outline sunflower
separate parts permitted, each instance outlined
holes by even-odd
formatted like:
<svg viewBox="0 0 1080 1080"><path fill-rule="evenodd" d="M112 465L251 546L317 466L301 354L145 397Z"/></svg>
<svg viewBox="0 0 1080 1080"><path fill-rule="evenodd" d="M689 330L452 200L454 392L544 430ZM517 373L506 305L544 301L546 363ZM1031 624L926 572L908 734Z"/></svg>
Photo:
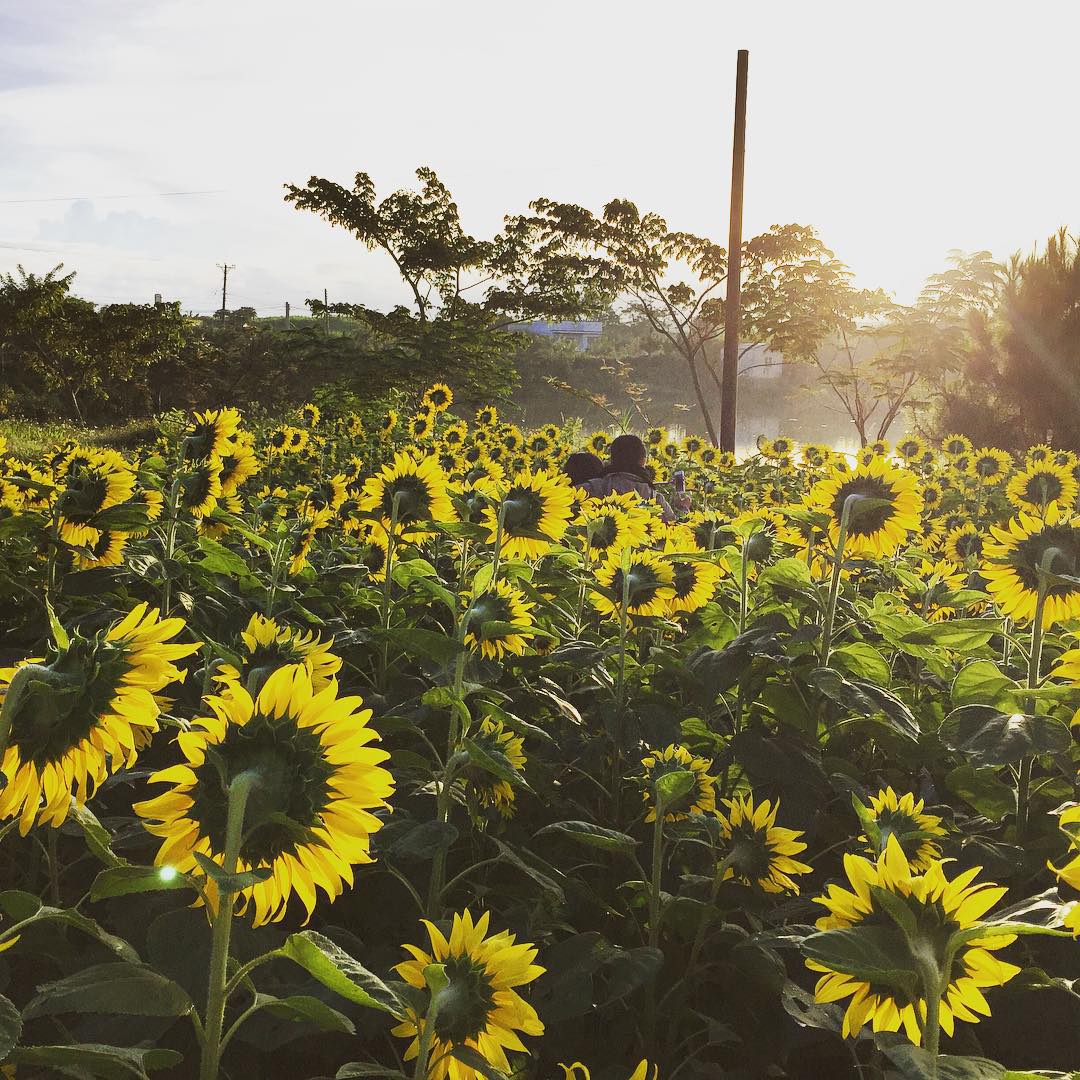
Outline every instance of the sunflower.
<svg viewBox="0 0 1080 1080"><path fill-rule="evenodd" d="M552 442L544 432L537 432L530 435L526 442L526 448L529 453L534 456L543 456L549 454L552 448Z"/></svg>
<svg viewBox="0 0 1080 1080"><path fill-rule="evenodd" d="M717 812L727 865L722 880L736 880L748 885L757 885L765 892L774 894L783 893L798 895L800 890L792 876L810 873L812 868L792 857L806 850L807 845L799 839L803 832L775 826L780 804L764 800L756 805L751 793L722 801L728 810Z"/></svg>
<svg viewBox="0 0 1080 1080"><path fill-rule="evenodd" d="M287 453L298 454L302 454L309 446L311 439L309 431L305 429L290 426L286 428L287 442L285 449Z"/></svg>
<svg viewBox="0 0 1080 1080"><path fill-rule="evenodd" d="M659 1074L659 1066L654 1064L650 1067L647 1059L642 1059L627 1080L658 1080ZM590 1071L582 1062L575 1062L569 1066L559 1063L559 1067L563 1070L564 1074L563 1080L592 1080Z"/></svg>
<svg viewBox="0 0 1080 1080"><path fill-rule="evenodd" d="M673 585L674 571L670 562L653 551L625 552L596 567L595 580L599 588L590 592L591 603L602 616L619 619L625 595L627 615L644 617L664 615L675 594Z"/></svg>
<svg viewBox="0 0 1080 1080"><path fill-rule="evenodd" d="M587 449L593 453L602 456L606 453L611 441L607 433L602 431L599 431L592 434L586 442Z"/></svg>
<svg viewBox="0 0 1080 1080"><path fill-rule="evenodd" d="M453 394L450 388L444 383L435 383L424 393L422 401L425 407L432 412L441 413L448 409L453 404Z"/></svg>
<svg viewBox="0 0 1080 1080"><path fill-rule="evenodd" d="M297 414L304 426L309 429L313 429L319 425L321 418L321 413L319 409L315 404L309 402L304 404L297 410Z"/></svg>
<svg viewBox="0 0 1080 1080"><path fill-rule="evenodd" d="M653 427L648 429L643 440L647 447L654 450L664 445L667 440L667 433L665 429L660 427Z"/></svg>
<svg viewBox="0 0 1080 1080"><path fill-rule="evenodd" d="M829 911L815 924L822 931L872 925L896 940L898 948L909 949L905 938L874 893L875 887L894 895L908 909L921 943L934 951L938 965L945 963L944 944L955 931L978 926L980 920L1008 891L988 883L971 884L982 868L969 869L950 881L945 876L943 862L935 861L924 874L915 874L895 834L875 862L850 854L844 856L844 867L853 890L830 884L826 895L814 899ZM919 1043L927 1006L921 990L909 994L891 983L878 985L807 959L807 967L822 974L815 987L816 1002L836 1002L850 997L843 1020L842 1037L856 1037L868 1022L875 1032L904 1030L911 1041ZM941 1029L952 1036L956 1019L974 1023L991 1012L981 989L1003 985L1022 970L991 955L1014 941L1012 935L966 941L954 954L948 984L939 1003ZM917 968L916 958L911 956L911 969Z"/></svg>
<svg viewBox="0 0 1080 1080"><path fill-rule="evenodd" d="M347 436L352 439L358 439L363 435L364 429L363 419L357 413L352 413L346 418L344 429Z"/></svg>
<svg viewBox="0 0 1080 1080"><path fill-rule="evenodd" d="M241 683L247 687L250 693L256 693L270 674L281 668L302 667L308 672L314 692L320 692L341 669L342 659L332 652L333 638L324 642L319 635L280 623L272 618L254 613L240 636L242 649L239 658L239 666L228 663L219 664L214 679L224 684Z"/></svg>
<svg viewBox="0 0 1080 1080"><path fill-rule="evenodd" d="M881 557L892 554L907 538L908 533L918 528L923 501L916 478L909 471L898 468L884 458L876 457L847 474L836 472L815 484L808 497L810 507L825 511L829 516L829 535L834 547L838 545L841 520L847 499L852 496L874 501L860 512L856 501L848 519L845 553L855 556Z"/></svg>
<svg viewBox="0 0 1080 1080"><path fill-rule="evenodd" d="M640 760L644 769L643 780L643 801L648 810L645 819L646 823L656 821L655 794L656 781L664 775L676 772L691 772L694 778L693 787L684 795L666 805L664 819L669 822L687 819L692 814L710 814L716 811L715 784L717 778L709 773L713 764L712 760L696 756L681 745L672 744L661 750L651 752Z"/></svg>
<svg viewBox="0 0 1080 1080"><path fill-rule="evenodd" d="M212 457L221 458L232 451L234 440L239 428L241 420L239 412L233 408L223 408L204 412L194 412L192 420L184 433L184 457L193 460L200 460Z"/></svg>
<svg viewBox="0 0 1080 1080"><path fill-rule="evenodd" d="M1078 488L1077 482L1069 468L1056 465L1050 461L1031 463L1011 478L1006 487L1006 498L1016 508L1042 514L1050 503L1059 503L1065 507L1071 507L1075 504Z"/></svg>
<svg viewBox="0 0 1080 1080"><path fill-rule="evenodd" d="M20 817L19 832L25 836L35 823L59 826L66 820L73 800L82 807L106 776L135 763L138 743L157 730L160 707L154 695L186 675L173 663L196 652L202 643L182 644L170 641L186 628L182 618L162 619L144 603L136 607L106 632L90 639L74 635L46 661L27 661L14 668L0 669L5 722L11 724L0 767L6 783L0 793L0 818Z"/></svg>
<svg viewBox="0 0 1080 1080"><path fill-rule="evenodd" d="M922 489L924 508L927 510L933 510L941 505L945 492L943 486L937 482L932 480L924 483Z"/></svg>
<svg viewBox="0 0 1080 1080"><path fill-rule="evenodd" d="M809 443L803 445L801 449L801 459L803 464L811 468L821 468L828 464L834 456L831 448L822 444L815 444Z"/></svg>
<svg viewBox="0 0 1080 1080"><path fill-rule="evenodd" d="M1080 807L1074 805L1068 807L1061 812L1058 819L1059 826L1068 838L1071 851L1075 853L1080 845ZM1048 862L1049 868L1059 880L1064 882L1074 890L1080 890L1080 854L1073 854L1070 860L1059 868ZM1080 904L1072 904L1064 920L1064 925L1076 934L1080 934ZM1074 728L1078 719L1074 716L1073 722Z"/></svg>
<svg viewBox="0 0 1080 1080"><path fill-rule="evenodd" d="M223 464L219 458L212 456L189 465L179 479L179 489L178 502L180 507L187 510L196 518L202 518L210 515L215 509L222 494L220 479Z"/></svg>
<svg viewBox="0 0 1080 1080"><path fill-rule="evenodd" d="M704 441L698 436L692 435L688 435L683 438L681 447L683 454L692 460L698 460L701 453L705 446Z"/></svg>
<svg viewBox="0 0 1080 1080"><path fill-rule="evenodd" d="M152 774L148 782L170 784L168 791L133 807L150 833L163 839L154 863L201 875L195 853L223 864L228 786L240 774L254 770L258 776L246 806L237 870L271 868L273 875L241 892L242 909L254 905L254 926L283 919L294 891L311 918L320 888L331 902L354 882L352 865L371 862L370 838L383 824L373 811L385 810L394 787L392 775L381 765L390 755L368 744L378 739L360 697L339 697L334 680L315 693L306 667L294 666L275 670L254 699L241 685L229 685L222 694L206 699L214 715L196 719L176 740L185 761ZM212 902L217 898L214 883L207 878L204 885Z"/></svg>
<svg viewBox="0 0 1080 1080"><path fill-rule="evenodd" d="M398 536L407 540L427 534L421 523L430 521L445 522L454 520L454 509L447 491L447 478L434 455L425 457L418 462L406 454L398 452L392 461L365 482L359 507L366 512L378 512L384 533L390 533L392 522L396 519Z"/></svg>
<svg viewBox="0 0 1080 1080"><path fill-rule="evenodd" d="M483 523L488 529L488 541L494 543L499 535L499 515L502 515L502 553L508 558L538 558L547 552L551 543L561 540L567 529L572 513L575 492L564 478L526 469L518 474L506 489L498 507L490 506L483 510Z"/></svg>
<svg viewBox="0 0 1080 1080"><path fill-rule="evenodd" d="M434 1034L430 1042L428 1080L483 1080L483 1074L451 1056L454 1047L470 1047L492 1066L509 1074L512 1070L505 1052L528 1053L518 1033L540 1037L545 1030L535 1011L515 990L544 974L544 969L536 965L537 949L531 944L517 943L515 935L505 931L488 936L490 913L484 912L475 923L469 910L454 915L448 939L434 923L423 920L430 942L430 952L411 944L404 947L412 958L395 968L405 982L421 991L425 989L424 969L433 963L443 965L449 985L434 1023ZM412 1039L404 1055L406 1062L416 1058L426 1021L410 1008L406 1020L392 1030L394 1035Z"/></svg>
<svg viewBox="0 0 1080 1080"><path fill-rule="evenodd" d="M941 441L941 450L948 457L953 459L973 453L973 444L969 438L960 434L952 434L944 437Z"/></svg>
<svg viewBox="0 0 1080 1080"><path fill-rule="evenodd" d="M1011 456L1005 451L994 448L983 448L974 452L972 460L972 469L975 475L985 484L994 485L1001 483L1009 473L1013 464Z"/></svg>
<svg viewBox="0 0 1080 1080"><path fill-rule="evenodd" d="M288 451L290 439L290 428L282 426L274 429L270 433L267 440L267 445L271 455L282 455Z"/></svg>
<svg viewBox="0 0 1080 1080"><path fill-rule="evenodd" d="M524 750L523 738L504 726L503 720L484 718L479 728L471 733L471 741L489 757L517 774L523 773L527 760ZM462 774L468 788L482 808L494 808L502 818L512 818L515 799L514 786L509 782L478 766L465 766Z"/></svg>
<svg viewBox="0 0 1080 1080"><path fill-rule="evenodd" d="M324 508L301 518L292 538L289 551L289 563L288 572L291 577L299 574L308 564L308 556L318 533L323 529L329 526L333 519L333 511Z"/></svg>
<svg viewBox="0 0 1080 1080"><path fill-rule="evenodd" d="M74 566L78 569L88 569L98 567L121 566L124 561L124 552L128 538L128 533L118 532L105 529L99 531L97 540L84 546L88 554L75 550L73 557Z"/></svg>
<svg viewBox="0 0 1080 1080"><path fill-rule="evenodd" d="M926 449L925 443L917 436L907 436L899 441L895 448L896 455L906 463L916 463L921 459Z"/></svg>
<svg viewBox="0 0 1080 1080"><path fill-rule="evenodd" d="M416 441L420 441L425 439L431 434L434 423L434 414L430 412L424 411L416 414L410 422L408 432L411 438Z"/></svg>
<svg viewBox="0 0 1080 1080"><path fill-rule="evenodd" d="M668 613L673 614L694 612L710 602L715 592L717 583L722 575L722 569L718 564L705 560L690 560L670 559L673 572L672 585L674 595L668 604Z"/></svg>
<svg viewBox="0 0 1080 1080"><path fill-rule="evenodd" d="M733 542L734 536L730 519L725 515L713 510L700 510L692 513L687 519L687 524L692 530L698 549L705 551L721 548Z"/></svg>
<svg viewBox="0 0 1080 1080"><path fill-rule="evenodd" d="M990 531L993 539L986 542L981 573L987 582L987 588L1001 613L1019 622L1032 621L1036 614L1041 570L1060 576L1046 582L1042 621L1044 628L1080 615L1080 584L1073 580L1080 572L1080 517L1071 517L1055 503L1049 506L1043 520L1022 512L1005 527L991 526Z"/></svg>
<svg viewBox="0 0 1080 1080"><path fill-rule="evenodd" d="M582 504L576 523L584 529L583 543L590 556L606 557L620 553L625 548L635 548L643 546L647 542L649 513L639 507L606 499L588 499Z"/></svg>
<svg viewBox="0 0 1080 1080"><path fill-rule="evenodd" d="M92 547L100 538L100 531L93 523L100 512L129 501L135 491L136 475L120 458L118 464L114 457L91 453L85 461L77 465L72 464L65 473L63 484L57 495L56 502L57 521L60 535L65 542L75 547Z"/></svg>
<svg viewBox="0 0 1080 1080"><path fill-rule="evenodd" d="M906 597L909 605L915 613L920 614L930 622L939 622L954 615L954 609L947 605L948 595L964 588L968 577L962 567L946 559L933 562L923 558L918 568L919 586L918 590L908 590Z"/></svg>
<svg viewBox="0 0 1080 1080"><path fill-rule="evenodd" d="M498 412L496 407L492 405L487 405L478 409L475 415L476 425L482 429L493 428L498 422Z"/></svg>
<svg viewBox="0 0 1080 1080"><path fill-rule="evenodd" d="M498 580L466 597L465 617L468 621L468 628L464 641L466 646L478 652L487 659L502 660L507 654L522 655L532 637L533 618L531 614L534 604L527 601L522 593L506 581Z"/></svg>
<svg viewBox="0 0 1080 1080"><path fill-rule="evenodd" d="M506 453L513 454L521 450L524 445L524 438L519 428L514 425L507 425L502 431L499 437L499 442Z"/></svg>
<svg viewBox="0 0 1080 1080"><path fill-rule="evenodd" d="M378 428L380 437L385 439L389 437L397 426L399 418L397 411L393 409L388 409L381 416L378 423Z"/></svg>
<svg viewBox="0 0 1080 1080"><path fill-rule="evenodd" d="M245 445L238 445L221 458L221 470L219 478L222 494L226 496L235 495L244 482L259 471L260 465L251 448Z"/></svg>
<svg viewBox="0 0 1080 1080"><path fill-rule="evenodd" d="M983 554L985 539L983 532L976 526L970 522L950 531L945 537L943 544L942 552L946 558L960 565L966 565L972 560L979 561Z"/></svg>
<svg viewBox="0 0 1080 1080"><path fill-rule="evenodd" d="M1029 448L1026 454L1025 461L1026 465L1044 462L1052 460L1054 452L1050 446L1045 444L1038 444Z"/></svg>
<svg viewBox="0 0 1080 1080"><path fill-rule="evenodd" d="M878 834L871 845L866 835L859 835L859 842L870 845L867 850L875 858L884 852L890 837L896 837L913 872L926 872L941 856L941 849L932 838L947 835L940 817L924 813L924 800L918 799L910 792L898 797L890 785L870 797L870 806L865 808L875 824Z"/></svg>

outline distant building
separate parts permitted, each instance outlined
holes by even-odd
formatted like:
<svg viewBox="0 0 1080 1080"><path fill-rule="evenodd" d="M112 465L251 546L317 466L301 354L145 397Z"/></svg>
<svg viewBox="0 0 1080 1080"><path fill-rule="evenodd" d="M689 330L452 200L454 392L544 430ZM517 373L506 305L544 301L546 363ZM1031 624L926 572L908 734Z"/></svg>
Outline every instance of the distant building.
<svg viewBox="0 0 1080 1080"><path fill-rule="evenodd" d="M775 379L781 376L783 368L783 357L778 353L770 351L763 345L753 345L740 357L739 366L739 376L749 379Z"/></svg>
<svg viewBox="0 0 1080 1080"><path fill-rule="evenodd" d="M581 352L587 350L590 340L598 338L602 334L603 324L598 321L566 321L553 323L539 320L528 322L514 323L507 328L513 332L529 333L538 336L555 337L574 341Z"/></svg>

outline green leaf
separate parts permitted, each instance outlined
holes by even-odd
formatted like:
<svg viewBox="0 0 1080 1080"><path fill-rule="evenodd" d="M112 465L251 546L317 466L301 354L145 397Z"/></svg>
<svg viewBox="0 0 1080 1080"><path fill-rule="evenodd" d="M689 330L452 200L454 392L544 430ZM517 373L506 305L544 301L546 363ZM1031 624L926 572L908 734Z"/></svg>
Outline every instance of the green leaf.
<svg viewBox="0 0 1080 1080"><path fill-rule="evenodd" d="M954 706L971 705L990 705L998 703L1003 695L1003 691L1016 685L1014 681L1003 674L992 660L980 659L971 662L962 667L953 680L951 695Z"/></svg>
<svg viewBox="0 0 1080 1080"><path fill-rule="evenodd" d="M322 984L353 1003L386 1012L400 1019L406 1013L401 1000L386 984L328 938L314 931L304 931L288 937L281 953L305 969Z"/></svg>
<svg viewBox="0 0 1080 1080"><path fill-rule="evenodd" d="M693 791L697 782L696 775L690 770L681 769L663 774L656 779L654 784L658 808L667 808L682 799Z"/></svg>
<svg viewBox="0 0 1080 1080"><path fill-rule="evenodd" d="M487 1080L511 1080L507 1074L490 1064L485 1057L476 1050L466 1045L455 1045L450 1053L452 1057L473 1069Z"/></svg>
<svg viewBox="0 0 1080 1080"><path fill-rule="evenodd" d="M892 674L890 665L878 650L863 642L854 642L834 648L830 655L832 663L845 674L885 686L889 685L892 680Z"/></svg>
<svg viewBox="0 0 1080 1080"><path fill-rule="evenodd" d="M94 814L84 805L75 805L70 816L74 818L82 830L88 846L97 859L110 868L125 865L125 860L116 855L112 848L112 836L101 824Z"/></svg>
<svg viewBox="0 0 1080 1080"><path fill-rule="evenodd" d="M121 938L106 931L94 920L73 909L43 906L37 898L17 891L0 893L0 906L11 915L13 921L34 923L46 921L54 921L67 924L96 939L123 960L135 963L139 962L139 956L131 945ZM0 926L0 931L10 928Z"/></svg>
<svg viewBox="0 0 1080 1080"><path fill-rule="evenodd" d="M44 908L40 899L34 894L18 890L7 890L0 893L0 909L13 922L21 922L33 917Z"/></svg>
<svg viewBox="0 0 1080 1080"><path fill-rule="evenodd" d="M947 747L961 755L975 767L1014 764L1026 756L1062 753L1068 749L1072 740L1068 724L1050 717L1001 712L989 705L966 705L954 710L945 717L940 729L940 736Z"/></svg>
<svg viewBox="0 0 1080 1080"><path fill-rule="evenodd" d="M69 636L57 617L55 611L49 598L45 596L45 603L51 634L56 645L59 650L65 650L68 646L70 642Z"/></svg>
<svg viewBox="0 0 1080 1080"><path fill-rule="evenodd" d="M634 855L638 842L627 834L597 826L587 822L574 820L554 823L539 829L535 836L552 833L563 835L581 844L602 850L615 851L630 856Z"/></svg>
<svg viewBox="0 0 1080 1080"><path fill-rule="evenodd" d="M966 801L986 818L992 821L999 821L1015 809L1015 793L1012 787L999 779L994 768L976 768L971 765L963 765L951 771L945 778L946 785L951 792Z"/></svg>
<svg viewBox="0 0 1080 1080"><path fill-rule="evenodd" d="M312 1023L325 1031L334 1031L355 1034L355 1026L350 1018L330 1006L320 999L309 995L293 995L283 998L274 998L261 994L256 997L256 1004L272 1014L289 1020Z"/></svg>
<svg viewBox="0 0 1080 1080"><path fill-rule="evenodd" d="M969 652L986 644L995 634L1000 633L1000 626L996 620L978 619L952 619L940 623L928 624L924 627L905 634L901 640L905 644L949 649L960 652Z"/></svg>
<svg viewBox="0 0 1080 1080"><path fill-rule="evenodd" d="M247 562L242 557L219 542L206 536L199 536L198 545L204 554L203 558L199 561L199 565L213 573L242 578L249 576L250 572Z"/></svg>
<svg viewBox="0 0 1080 1080"><path fill-rule="evenodd" d="M813 669L807 677L808 681L828 697L847 709L869 719L884 719L892 730L910 740L917 740L920 733L917 721L911 711L898 697L882 687L866 681L844 679L836 669L826 667Z"/></svg>
<svg viewBox="0 0 1080 1080"><path fill-rule="evenodd" d="M68 1012L173 1017L186 1015L193 1007L191 999L183 988L147 965L128 962L114 962L91 966L70 976L38 987L38 993L23 1011L25 1019Z"/></svg>
<svg viewBox="0 0 1080 1080"><path fill-rule="evenodd" d="M91 887L90 900L94 902L110 897L138 893L196 888L195 883L187 876L169 868L122 865L105 869L98 874Z"/></svg>
<svg viewBox="0 0 1080 1080"><path fill-rule="evenodd" d="M1004 1066L985 1058L940 1055L935 1063L933 1055L910 1042L903 1033L896 1032L881 1032L874 1037L879 1049L898 1070L903 1080L1004 1080L1005 1072Z"/></svg>
<svg viewBox="0 0 1080 1080"><path fill-rule="evenodd" d="M493 754L469 737L461 740L461 748L467 756L470 764L514 786L527 788L528 786L521 775L512 766L504 754Z"/></svg>
<svg viewBox="0 0 1080 1080"><path fill-rule="evenodd" d="M0 995L0 1062L4 1062L18 1043L22 1030L22 1018L18 1009L7 997Z"/></svg>
<svg viewBox="0 0 1080 1080"><path fill-rule="evenodd" d="M391 1080L410 1080L405 1074L394 1068L382 1065L354 1062L342 1066L335 1075L335 1080L354 1080L354 1078L371 1077L378 1077L391 1078Z"/></svg>
<svg viewBox="0 0 1080 1080"><path fill-rule="evenodd" d="M501 859L515 867L525 874L556 898L560 904L565 904L566 900L564 890L552 877L532 865L510 845L493 836L488 837L496 845ZM554 868L549 866L530 852L525 852L528 856L540 862L554 875L560 872Z"/></svg>
<svg viewBox="0 0 1080 1080"><path fill-rule="evenodd" d="M902 932L898 929L882 926L857 926L849 928L825 931L810 935L802 942L802 950L807 957L832 970L849 974L861 980L898 989L913 999L918 994L920 983L919 976Z"/></svg>
<svg viewBox="0 0 1080 1080"><path fill-rule="evenodd" d="M154 1048L130 1048L76 1043L67 1045L47 1046L24 1046L16 1048L7 1059L8 1063L23 1066L79 1070L82 1074L106 1080L149 1080L149 1071L173 1068L184 1059L177 1051Z"/></svg>
<svg viewBox="0 0 1080 1080"><path fill-rule="evenodd" d="M273 873L273 867L260 867L234 874L229 874L215 861L199 852L193 852L193 857L200 868L217 886L220 892L236 894L261 882L269 879Z"/></svg>
<svg viewBox="0 0 1080 1080"><path fill-rule="evenodd" d="M796 591L804 591L812 588L812 579L807 565L804 559L794 558L783 558L774 563L762 572L759 578L761 582L776 585Z"/></svg>
<svg viewBox="0 0 1080 1080"><path fill-rule="evenodd" d="M798 1025L838 1033L842 1030L843 1010L835 1004L815 1002L813 995L795 983L786 981L781 996L781 1003L788 1014Z"/></svg>

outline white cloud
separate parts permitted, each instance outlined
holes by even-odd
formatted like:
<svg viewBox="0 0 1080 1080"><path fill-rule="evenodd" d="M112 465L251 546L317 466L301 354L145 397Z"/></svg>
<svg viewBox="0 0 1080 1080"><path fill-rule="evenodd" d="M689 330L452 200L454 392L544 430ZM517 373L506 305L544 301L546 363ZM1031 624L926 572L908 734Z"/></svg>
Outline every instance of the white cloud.
<svg viewBox="0 0 1080 1080"><path fill-rule="evenodd" d="M541 6L487 2L312 0L307 5L238 1L37 0L0 23L0 260L42 268L62 255L86 294L107 299L164 291L206 311L218 303L218 261L234 263L235 298L268 311L317 293L387 305L399 295L391 268L350 238L282 203L282 184L320 174L347 182L358 168L371 172L381 192L410 182L415 165L433 165L457 196L467 226L482 234L541 193L594 206L622 194L683 227L725 239L735 49L751 48L746 233L787 221L811 222L868 285L883 285L907 299L950 248L990 248L1000 255L1033 244L1062 222L1077 221L1077 147L1071 138L1073 87L1068 65L1045 62L1058 41L1074 39L1080 18L1073 6L1031 3L1021 21L1005 3L805 4L782 0L754 5L557 0ZM136 195L126 200L89 199L89 205L10 202L19 198ZM219 194L161 198L155 192L220 190Z"/></svg>

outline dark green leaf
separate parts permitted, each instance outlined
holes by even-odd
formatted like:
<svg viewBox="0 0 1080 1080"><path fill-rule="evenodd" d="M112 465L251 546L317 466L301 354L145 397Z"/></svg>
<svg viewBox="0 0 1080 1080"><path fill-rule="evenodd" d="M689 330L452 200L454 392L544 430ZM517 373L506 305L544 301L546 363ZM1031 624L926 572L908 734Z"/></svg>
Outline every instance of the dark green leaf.
<svg viewBox="0 0 1080 1080"><path fill-rule="evenodd" d="M39 986L37 994L22 1012L26 1018L70 1012L152 1016L185 1016L192 1008L191 1000L182 988L147 965L127 962L115 962L95 965L59 980Z"/></svg>
<svg viewBox="0 0 1080 1080"><path fill-rule="evenodd" d="M281 951L283 955L291 959L306 970L322 984L353 1003L386 1012L397 1017L404 1015L404 1007L399 998L386 984L328 938L314 931L303 931L289 937Z"/></svg>

